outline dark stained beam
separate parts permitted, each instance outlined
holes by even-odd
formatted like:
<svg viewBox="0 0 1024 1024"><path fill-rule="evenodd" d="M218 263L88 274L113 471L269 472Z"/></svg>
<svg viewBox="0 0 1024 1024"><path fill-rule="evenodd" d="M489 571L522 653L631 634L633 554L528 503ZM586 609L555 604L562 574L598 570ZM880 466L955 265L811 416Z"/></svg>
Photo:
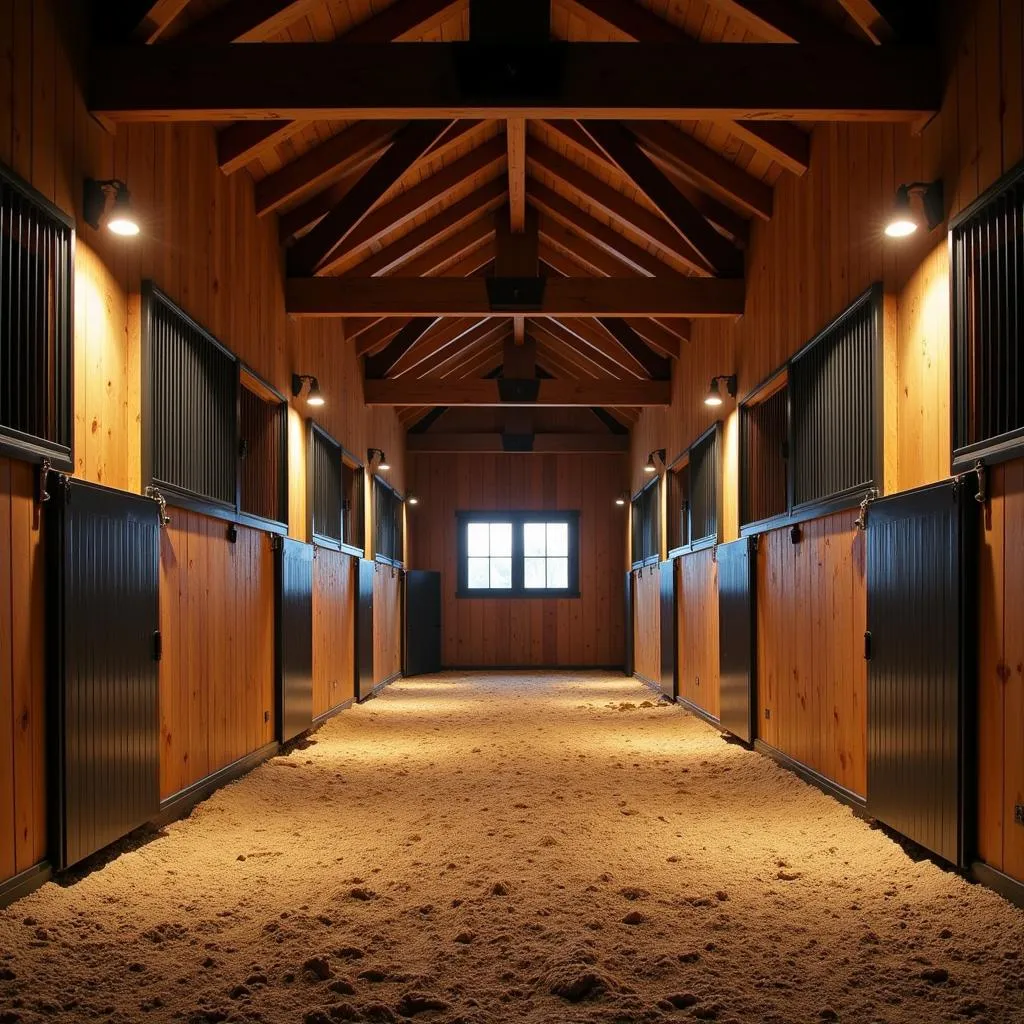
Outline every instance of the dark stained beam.
<svg viewBox="0 0 1024 1024"><path fill-rule="evenodd" d="M654 352L624 319L616 317L604 317L598 321L616 340L620 345L642 365L653 380L671 380L671 364L669 359Z"/></svg>
<svg viewBox="0 0 1024 1024"><path fill-rule="evenodd" d="M537 402L501 402L498 381L488 380L442 381L442 382L410 380L364 381L364 400L368 406L492 406L509 407L515 405L542 407L582 406L643 407L668 406L671 401L671 382L645 381L636 382L598 381L540 380Z"/></svg>
<svg viewBox="0 0 1024 1024"><path fill-rule="evenodd" d="M759 152L773 160L785 169L798 176L804 175L810 167L810 138L800 128L784 121L738 120L730 124L729 132Z"/></svg>
<svg viewBox="0 0 1024 1024"><path fill-rule="evenodd" d="M294 246L289 255L289 266L295 272L302 274L316 273L330 264L349 236L368 215L380 198L419 160L439 137L451 127L451 122L427 121L412 121L397 133L391 146L331 212Z"/></svg>
<svg viewBox="0 0 1024 1024"><path fill-rule="evenodd" d="M429 430L449 409L445 406L436 406L412 424L408 429L409 434L422 434Z"/></svg>
<svg viewBox="0 0 1024 1024"><path fill-rule="evenodd" d="M119 3L110 2L94 5L94 28L99 39L118 41L133 39L143 43L153 43L163 35L188 4L189 0L123 0Z"/></svg>
<svg viewBox="0 0 1024 1024"><path fill-rule="evenodd" d="M508 278L521 277L536 277L539 272L539 260L538 253L539 241L537 212L531 209L522 218L517 232L517 216L511 207L501 210L495 215L496 245L495 276ZM514 345L522 346L525 341L525 314L513 315Z"/></svg>
<svg viewBox="0 0 1024 1024"><path fill-rule="evenodd" d="M642 150L633 134L620 123L609 121L592 121L581 126L604 152L647 197L677 231L681 237L699 253L707 268L717 275L736 276L742 271L742 257L732 244L720 235L689 201L676 190L664 174Z"/></svg>
<svg viewBox="0 0 1024 1024"><path fill-rule="evenodd" d="M599 407L592 407L591 411L608 429L612 434L629 436L629 427L618 419L606 409Z"/></svg>
<svg viewBox="0 0 1024 1024"><path fill-rule="evenodd" d="M240 122L223 128L217 136L218 164L222 172L229 175L244 168L258 156L285 141L304 126L303 122L280 120L254 120Z"/></svg>
<svg viewBox="0 0 1024 1024"><path fill-rule="evenodd" d="M437 370L438 365L454 357L457 362L462 352L492 334L507 333L508 319L494 320L487 317L476 316L461 318L443 318L420 341L417 346L398 361L391 373L392 378L407 376L414 380Z"/></svg>
<svg viewBox="0 0 1024 1024"><path fill-rule="evenodd" d="M620 454L629 450L629 436L613 434L587 433L542 433L533 434L533 446L531 450L520 454L594 453ZM421 453L457 453L461 452L494 453L507 451L503 445L503 435L499 433L417 433L407 437L407 451Z"/></svg>
<svg viewBox="0 0 1024 1024"><path fill-rule="evenodd" d="M577 365L596 372L602 376L609 376L618 379L647 379L648 375L641 364L592 320L566 318L564 323L552 318L532 318L529 329L542 339L546 336L570 359Z"/></svg>
<svg viewBox="0 0 1024 1024"><path fill-rule="evenodd" d="M291 315L313 317L358 316L443 316L512 315L510 309L493 309L489 288L494 279L472 278L328 278L290 278L286 284L286 309ZM550 278L544 285L539 308L523 309L527 316L584 317L614 316L733 317L743 314L745 288L742 279L654 278L625 279L599 278Z"/></svg>
<svg viewBox="0 0 1024 1024"><path fill-rule="evenodd" d="M712 0L713 4L744 23L764 41L818 44L837 44L850 41L850 36L839 27L823 17L816 16L793 0Z"/></svg>
<svg viewBox="0 0 1024 1024"><path fill-rule="evenodd" d="M231 0L175 36L175 43L207 44L212 45L234 42L258 42L271 38L308 14L321 0Z"/></svg>
<svg viewBox="0 0 1024 1024"><path fill-rule="evenodd" d="M404 327L397 334L379 354L367 357L364 369L366 379L382 379L388 376L395 366L431 328L437 322L436 318L422 317L413 319Z"/></svg>
<svg viewBox="0 0 1024 1024"><path fill-rule="evenodd" d="M168 121L191 122L248 119L428 119L526 117L530 118L712 120L751 118L818 121L916 122L939 109L943 82L937 53L930 48L845 46L841 47L710 44L689 47L684 55L674 45L597 43L526 45L505 50L499 74L508 77L497 91L487 53L464 43L361 45L303 43L266 46L219 46L113 47L94 50L87 93L89 111L106 123Z"/></svg>
<svg viewBox="0 0 1024 1024"><path fill-rule="evenodd" d="M524 118L507 118L506 123L507 156L509 196L512 232L519 233L525 230L526 208L526 122Z"/></svg>
<svg viewBox="0 0 1024 1024"><path fill-rule="evenodd" d="M891 42L895 35L893 28L881 9L882 5L871 0L838 0L853 21L870 41L876 44L887 43Z"/></svg>

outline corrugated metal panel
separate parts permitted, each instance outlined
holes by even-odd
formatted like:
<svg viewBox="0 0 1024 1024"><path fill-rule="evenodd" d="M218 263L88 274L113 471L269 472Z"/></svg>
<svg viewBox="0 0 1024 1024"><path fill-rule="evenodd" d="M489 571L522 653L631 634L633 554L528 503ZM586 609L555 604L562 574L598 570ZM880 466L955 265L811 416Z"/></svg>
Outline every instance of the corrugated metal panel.
<svg viewBox="0 0 1024 1024"><path fill-rule="evenodd" d="M277 553L277 591L276 612L279 738L282 743L289 741L312 727L313 717L313 546L284 537Z"/></svg>
<svg viewBox="0 0 1024 1024"><path fill-rule="evenodd" d="M144 291L146 336L145 343L148 439L148 482L168 492L176 492L232 509L236 507L238 486L237 411L238 368L236 359L207 332L158 290L148 285Z"/></svg>
<svg viewBox="0 0 1024 1024"><path fill-rule="evenodd" d="M340 542L342 538L342 449L331 437L312 424L309 439L310 448L311 532L312 537Z"/></svg>
<svg viewBox="0 0 1024 1024"><path fill-rule="evenodd" d="M51 618L57 625L50 663L53 770L53 861L58 869L71 865L132 831L159 811L159 696L157 664L159 617L158 601L159 529L158 505L150 500L71 480L51 489L48 528Z"/></svg>
<svg viewBox="0 0 1024 1024"><path fill-rule="evenodd" d="M690 517L689 537L692 544L716 538L718 534L721 502L721 428L717 425L690 448L689 461L689 499Z"/></svg>
<svg viewBox="0 0 1024 1024"><path fill-rule="evenodd" d="M634 639L633 620L635 576L632 571L626 571L625 576L624 599L624 622L626 623L625 636L624 671L626 675L632 677L635 669L634 658Z"/></svg>
<svg viewBox="0 0 1024 1024"><path fill-rule="evenodd" d="M676 608L678 581L678 563L674 559L660 563L660 628L661 650L661 689L664 694L674 700L677 692L677 619Z"/></svg>
<svg viewBox="0 0 1024 1024"><path fill-rule="evenodd" d="M843 315L790 362L789 374L792 416L791 465L794 509L842 495L860 493L875 486L882 424L878 415L881 321L881 290L875 287L850 306Z"/></svg>
<svg viewBox="0 0 1024 1024"><path fill-rule="evenodd" d="M30 186L0 166L0 431L19 447L62 458L65 465L71 454L72 387L71 366L73 251L74 235L72 222Z"/></svg>
<svg viewBox="0 0 1024 1024"><path fill-rule="evenodd" d="M357 699L361 701L371 696L374 688L374 617L373 613L374 581L376 566L372 560L360 559L358 600L356 610L356 685Z"/></svg>
<svg viewBox="0 0 1024 1024"><path fill-rule="evenodd" d="M342 502L343 528L342 539L346 544L362 549L365 541L363 527L364 505L363 501L365 472L362 468L351 467L343 464L342 471L343 503Z"/></svg>
<svg viewBox="0 0 1024 1024"><path fill-rule="evenodd" d="M965 656L962 627L966 596L963 592L964 551L969 551L977 509L972 497L948 482L873 503L868 517L867 559L869 684L868 689L868 810L872 815L952 863L964 863L964 819L966 711L963 688Z"/></svg>
<svg viewBox="0 0 1024 1024"><path fill-rule="evenodd" d="M240 483L240 508L243 513L282 523L287 522L287 479L285 470L287 438L287 411L284 402L269 402L244 386L239 391L239 413L241 466Z"/></svg>
<svg viewBox="0 0 1024 1024"><path fill-rule="evenodd" d="M755 735L755 711L756 707L755 680L756 671L754 558L751 539L742 539L717 547L719 600L720 696L720 720L722 727L745 742L753 742Z"/></svg>
<svg viewBox="0 0 1024 1024"><path fill-rule="evenodd" d="M655 478L632 500L632 553L634 565L650 562L660 554L660 496L657 477Z"/></svg>
<svg viewBox="0 0 1024 1024"><path fill-rule="evenodd" d="M1015 440L1014 451L1024 446L1024 359L1020 350L1024 328L1024 164L974 203L951 227L950 236L953 281L952 312L954 362L954 452L969 462L983 452L1004 449Z"/></svg>
<svg viewBox="0 0 1024 1024"><path fill-rule="evenodd" d="M402 562L404 550L404 525L403 502L395 490L378 478L374 476L376 521L375 553L394 561Z"/></svg>
<svg viewBox="0 0 1024 1024"><path fill-rule="evenodd" d="M784 386L764 400L741 408L743 462L742 475L742 500L741 521L743 525L755 523L785 514L787 505L788 388Z"/></svg>

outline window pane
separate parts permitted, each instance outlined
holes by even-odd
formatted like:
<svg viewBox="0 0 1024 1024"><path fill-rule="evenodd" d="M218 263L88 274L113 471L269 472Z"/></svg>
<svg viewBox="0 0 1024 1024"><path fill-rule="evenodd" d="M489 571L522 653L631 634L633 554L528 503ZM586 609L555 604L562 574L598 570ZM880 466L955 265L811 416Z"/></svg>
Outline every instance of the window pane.
<svg viewBox="0 0 1024 1024"><path fill-rule="evenodd" d="M544 556L546 552L546 544L545 523L526 523L524 527L524 552L526 556Z"/></svg>
<svg viewBox="0 0 1024 1024"><path fill-rule="evenodd" d="M566 589L568 586L568 558L549 558L547 561L547 587L550 589Z"/></svg>
<svg viewBox="0 0 1024 1024"><path fill-rule="evenodd" d="M489 586L489 558L470 557L468 560L468 577L467 584L470 589L487 589Z"/></svg>
<svg viewBox="0 0 1024 1024"><path fill-rule="evenodd" d="M472 557L485 557L490 553L489 530L489 525L485 523L470 523L468 527L468 554Z"/></svg>
<svg viewBox="0 0 1024 1024"><path fill-rule="evenodd" d="M568 523L548 523L547 528L547 555L568 556L569 551L568 544Z"/></svg>
<svg viewBox="0 0 1024 1024"><path fill-rule="evenodd" d="M512 558L499 557L490 559L490 588L495 589L512 589Z"/></svg>
<svg viewBox="0 0 1024 1024"><path fill-rule="evenodd" d="M511 556L512 552L512 523L491 523L490 528L490 555Z"/></svg>
<svg viewBox="0 0 1024 1024"><path fill-rule="evenodd" d="M524 584L527 589L543 589L547 586L546 577L546 559L542 557L526 557L525 561Z"/></svg>

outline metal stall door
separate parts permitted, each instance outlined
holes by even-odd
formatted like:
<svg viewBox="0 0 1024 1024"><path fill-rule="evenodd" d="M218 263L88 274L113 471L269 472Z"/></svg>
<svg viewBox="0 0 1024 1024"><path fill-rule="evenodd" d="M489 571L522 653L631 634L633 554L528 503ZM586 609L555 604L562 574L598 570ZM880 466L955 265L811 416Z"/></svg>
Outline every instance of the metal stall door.
<svg viewBox="0 0 1024 1024"><path fill-rule="evenodd" d="M374 688L374 631L373 612L374 582L376 567L374 560L360 559L358 577L358 597L356 611L356 693L358 701L363 701L372 696Z"/></svg>
<svg viewBox="0 0 1024 1024"><path fill-rule="evenodd" d="M965 543L975 536L976 504L966 487L947 482L877 501L869 507L867 534L867 623L864 655L869 658L867 726L868 756L867 809L871 815L953 864L964 864L968 717L965 697L964 590Z"/></svg>
<svg viewBox="0 0 1024 1024"><path fill-rule="evenodd" d="M755 737L756 694L755 599L755 558L752 550L753 542L746 538L717 546L720 631L720 721L722 728L747 743L752 743Z"/></svg>
<svg viewBox="0 0 1024 1024"><path fill-rule="evenodd" d="M410 676L440 672L442 660L441 606L442 602L441 573L430 571L411 570L405 573L405 609L404 620L406 636L404 674Z"/></svg>
<svg viewBox="0 0 1024 1024"><path fill-rule="evenodd" d="M625 572L624 605L625 639L624 652L624 673L631 678L634 674L634 606L635 576L632 570Z"/></svg>
<svg viewBox="0 0 1024 1024"><path fill-rule="evenodd" d="M660 682L662 692L674 701L677 693L677 621L676 606L679 569L677 561L668 561L660 563L660 618L661 662Z"/></svg>
<svg viewBox="0 0 1024 1024"><path fill-rule="evenodd" d="M289 538L282 538L276 560L276 629L278 716L280 742L288 742L311 728L313 723L313 611L312 607L314 550L312 546Z"/></svg>
<svg viewBox="0 0 1024 1024"><path fill-rule="evenodd" d="M49 650L51 765L51 859L57 869L67 868L132 831L159 813L159 788L159 506L152 500L61 477L57 485L51 485L47 527L49 616L56 640Z"/></svg>

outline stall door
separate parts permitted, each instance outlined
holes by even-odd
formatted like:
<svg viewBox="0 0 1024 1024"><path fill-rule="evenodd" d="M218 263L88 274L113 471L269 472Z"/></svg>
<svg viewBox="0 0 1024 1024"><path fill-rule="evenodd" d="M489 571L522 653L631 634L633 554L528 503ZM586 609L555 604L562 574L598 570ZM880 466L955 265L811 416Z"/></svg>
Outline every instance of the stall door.
<svg viewBox="0 0 1024 1024"><path fill-rule="evenodd" d="M963 585L966 546L973 537L977 506L967 487L948 482L880 500L870 506L867 534L868 628L864 651L869 660L868 687L868 813L951 863L963 864L965 852L963 795L965 791L967 718L964 685L963 617L966 597Z"/></svg>
<svg viewBox="0 0 1024 1024"><path fill-rule="evenodd" d="M159 615L159 506L152 500L61 477L59 485L51 484L47 526L49 615L55 637L49 655L52 762L51 859L57 869L67 868L132 831L159 812L159 693L157 660L160 654Z"/></svg>
<svg viewBox="0 0 1024 1024"><path fill-rule="evenodd" d="M404 675L409 676L440 672L442 657L441 604L441 576L440 572L411 570L405 574L405 610L404 621L406 634Z"/></svg>
<svg viewBox="0 0 1024 1024"><path fill-rule="evenodd" d="M660 564L660 628L661 650L661 671L660 680L662 693L674 701L677 694L677 619L676 608L679 568L677 561L667 561Z"/></svg>
<svg viewBox="0 0 1024 1024"><path fill-rule="evenodd" d="M313 631L312 589L313 585L313 546L284 537L277 552L277 604L276 613L277 633L279 741L287 742L309 730L313 723L313 667L312 663ZM336 656L345 657L344 652L339 651Z"/></svg>
<svg viewBox="0 0 1024 1024"><path fill-rule="evenodd" d="M376 568L374 560L360 559L358 577L358 598L356 610L356 695L359 702L372 696L374 688L374 618L373 614L374 580Z"/></svg>
<svg viewBox="0 0 1024 1024"><path fill-rule="evenodd" d="M718 566L720 634L720 721L721 727L748 744L755 739L754 722L756 705L755 686L755 669L754 560L749 539L741 539L730 543L719 545L716 554Z"/></svg>

